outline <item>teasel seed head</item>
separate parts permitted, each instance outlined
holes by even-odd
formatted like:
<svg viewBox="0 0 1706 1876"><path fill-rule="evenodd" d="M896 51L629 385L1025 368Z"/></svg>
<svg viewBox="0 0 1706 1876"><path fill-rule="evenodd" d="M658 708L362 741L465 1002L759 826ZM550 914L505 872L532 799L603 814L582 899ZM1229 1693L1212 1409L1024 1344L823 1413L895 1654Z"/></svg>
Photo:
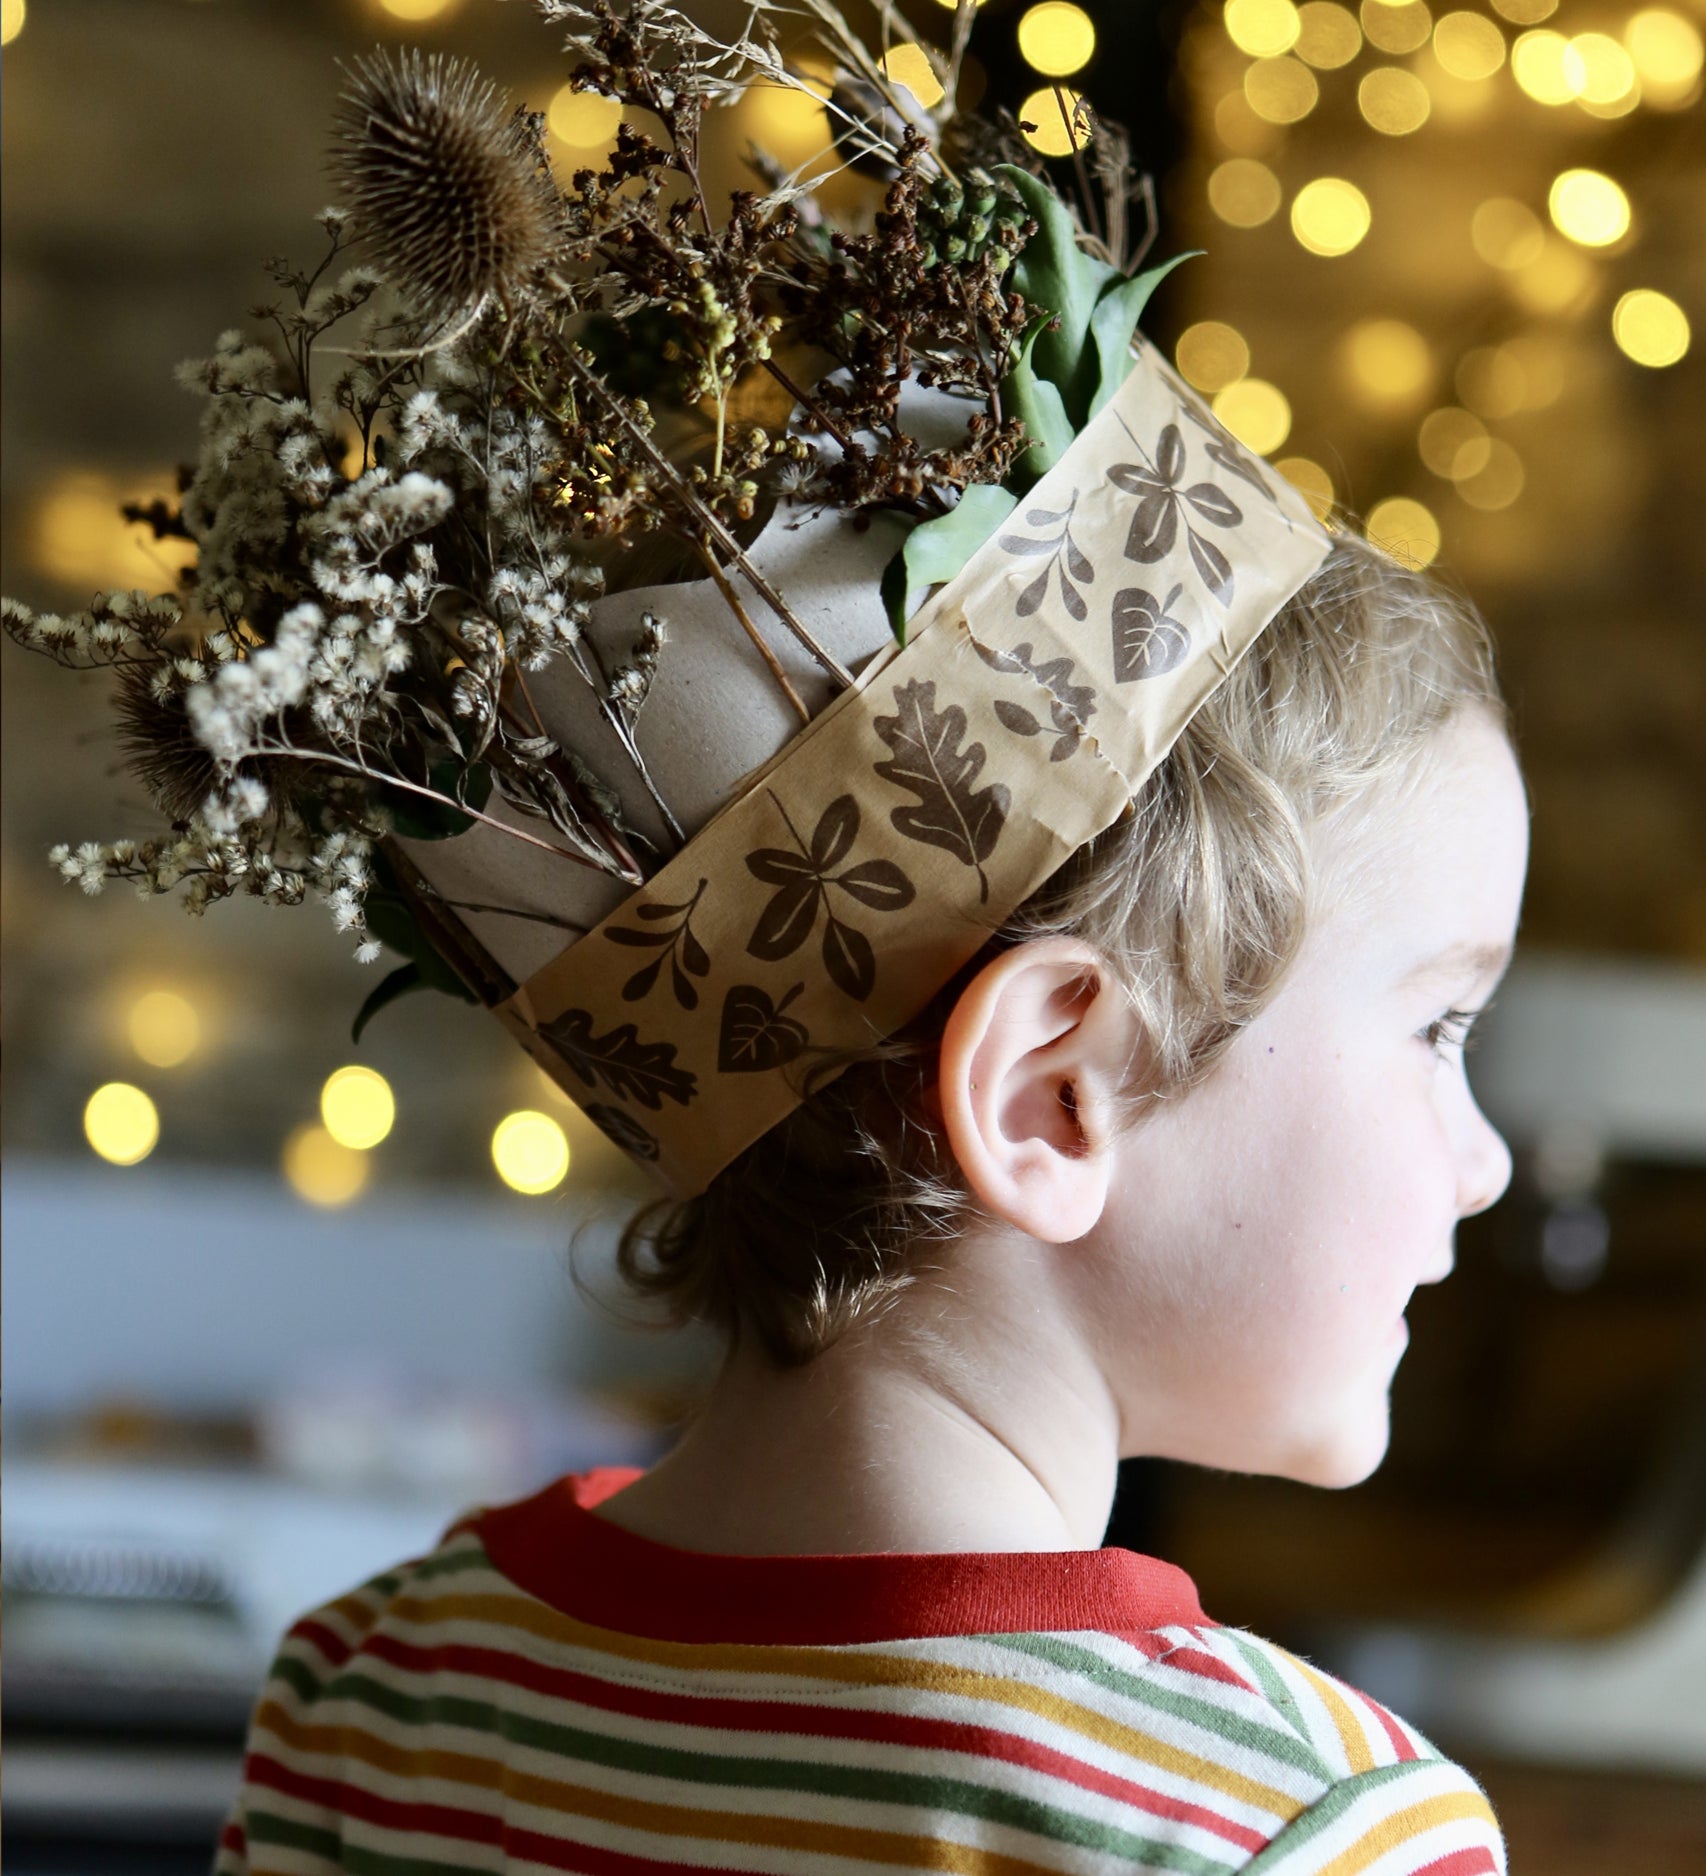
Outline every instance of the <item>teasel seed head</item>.
<svg viewBox="0 0 1706 1876"><path fill-rule="evenodd" d="M340 101L330 162L361 232L372 242L373 263L431 319L469 311L489 295L513 306L552 252L557 220L556 196L522 116L507 112L496 88L469 61L407 49L357 59L351 84Z"/></svg>

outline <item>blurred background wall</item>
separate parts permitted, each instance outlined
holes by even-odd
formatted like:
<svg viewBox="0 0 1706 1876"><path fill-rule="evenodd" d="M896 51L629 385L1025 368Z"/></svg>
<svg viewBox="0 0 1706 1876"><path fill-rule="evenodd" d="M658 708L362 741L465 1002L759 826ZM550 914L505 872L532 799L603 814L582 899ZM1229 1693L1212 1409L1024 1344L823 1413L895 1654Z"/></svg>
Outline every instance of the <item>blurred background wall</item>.
<svg viewBox="0 0 1706 1876"><path fill-rule="evenodd" d="M1050 159L1069 166L1054 85L1127 123L1161 209L1157 254L1204 250L1168 281L1146 324L1233 429L1307 491L1471 592L1498 636L1536 819L1522 954L1471 1069L1519 1159L1511 1197L1462 1232L1459 1276L1416 1299L1389 1466L1348 1495L1130 1464L1109 1538L1163 1551L1196 1572L1211 1610L1308 1646L1466 1753L1506 1816L1516 1868L1697 1870L1706 1842L1706 806L1705 161L1701 0L1445 0L984 1L972 35L971 87L1036 123ZM19 1871L197 1868L233 1779L242 1713L276 1631L294 1610L427 1541L457 1508L593 1462L646 1460L703 1379L709 1350L626 1326L608 1272L613 1229L642 1192L616 1154L477 1011L415 999L383 1014L354 1049L348 1019L370 984L322 913L230 901L199 923L113 890L87 901L44 864L50 843L146 834L154 818L101 725L101 677L75 678L4 646L5 1277L8 1848ZM0 553L7 593L62 610L109 586L170 587L175 563L116 510L170 492L196 416L171 374L266 294L263 257L314 253L337 59L404 39L467 54L548 119L561 161L585 160L614 130L593 101L567 94L554 36L525 5L443 0L0 0L5 386ZM757 92L717 116L714 188L750 186L746 142L803 162L827 136L811 104ZM952 10L909 0L910 30L940 44Z"/></svg>

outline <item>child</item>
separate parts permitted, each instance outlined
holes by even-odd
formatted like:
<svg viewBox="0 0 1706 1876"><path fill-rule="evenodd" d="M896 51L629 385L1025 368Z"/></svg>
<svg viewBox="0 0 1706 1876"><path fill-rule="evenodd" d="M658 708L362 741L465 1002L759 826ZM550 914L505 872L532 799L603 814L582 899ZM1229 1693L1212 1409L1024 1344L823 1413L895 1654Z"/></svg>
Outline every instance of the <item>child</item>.
<svg viewBox="0 0 1706 1876"><path fill-rule="evenodd" d="M665 1204L629 1227L622 1267L675 1314L720 1324L730 1352L709 1398L675 1449L645 1476L597 1471L462 1521L430 1556L376 1578L291 1631L257 1709L244 1785L217 1867L238 1872L577 1871L1227 1871L1462 1876L1504 1869L1500 1833L1477 1786L1395 1716L1274 1645L1215 1625L1178 1568L1101 1544L1121 1459L1142 1453L1344 1487L1379 1464L1410 1293L1450 1273L1454 1224L1500 1196L1510 1161L1466 1087L1461 1046L1511 949L1526 859L1526 807L1481 626L1425 580L1345 535L1191 720L1121 820L1076 853L914 1023L774 1127L696 1199Z"/></svg>

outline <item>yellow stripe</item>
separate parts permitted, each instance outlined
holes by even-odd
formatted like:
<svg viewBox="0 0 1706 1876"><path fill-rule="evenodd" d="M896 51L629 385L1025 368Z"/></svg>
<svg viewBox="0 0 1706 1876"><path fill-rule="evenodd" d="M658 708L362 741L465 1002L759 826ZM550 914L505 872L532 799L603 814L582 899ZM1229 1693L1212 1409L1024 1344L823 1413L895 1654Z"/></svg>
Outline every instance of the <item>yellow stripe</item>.
<svg viewBox="0 0 1706 1876"><path fill-rule="evenodd" d="M522 1631L553 1642L632 1661L678 1669L791 1675L859 1686L927 1686L932 1691L988 1701L1020 1710L1268 1813L1288 1823L1306 1808L1306 1801L1234 1771L1223 1764L1173 1746L1149 1732L1119 1723L1095 1709L1061 1699L1033 1685L938 1662L827 1648L731 1644L684 1644L626 1635L585 1625L534 1599L509 1596L447 1595L430 1598L399 1596L390 1607L394 1617L423 1627L457 1621L479 1622Z"/></svg>
<svg viewBox="0 0 1706 1876"><path fill-rule="evenodd" d="M537 1809L670 1837L846 1857L876 1864L922 1868L958 1876L1059 1876L1049 1866L970 1845L777 1815L747 1814L656 1802L523 1772L493 1760L439 1749L402 1749L355 1726L301 1724L273 1702L264 1702L255 1719L291 1751L334 1761L334 1771L355 1761L401 1780L437 1779L494 1793ZM329 1775L325 1768L302 1768L317 1776ZM462 1841L436 1832L445 1843Z"/></svg>
<svg viewBox="0 0 1706 1876"><path fill-rule="evenodd" d="M1318 1694L1327 1710L1345 1750L1351 1773L1358 1774L1375 1769L1376 1760L1369 1746L1366 1732L1348 1702L1332 1682L1299 1657L1279 1649L1300 1671Z"/></svg>
<svg viewBox="0 0 1706 1876"><path fill-rule="evenodd" d="M1391 1850L1408 1844L1426 1831L1444 1823L1483 1819L1497 1837L1498 1825L1487 1800L1477 1791L1456 1793L1423 1802L1381 1820L1371 1831L1330 1863L1314 1871L1312 1876L1355 1876Z"/></svg>

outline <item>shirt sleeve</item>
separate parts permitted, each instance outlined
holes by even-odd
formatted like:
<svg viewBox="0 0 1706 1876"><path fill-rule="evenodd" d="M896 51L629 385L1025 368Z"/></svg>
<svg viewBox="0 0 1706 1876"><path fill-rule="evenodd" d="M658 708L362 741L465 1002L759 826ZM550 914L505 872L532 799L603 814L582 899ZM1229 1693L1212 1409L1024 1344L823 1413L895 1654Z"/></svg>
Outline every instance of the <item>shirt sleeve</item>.
<svg viewBox="0 0 1706 1876"><path fill-rule="evenodd" d="M1443 1759L1414 1759L1341 1779L1245 1866L1245 1876L1404 1876L1504 1876L1507 1866L1503 1838L1486 1795L1464 1769Z"/></svg>

